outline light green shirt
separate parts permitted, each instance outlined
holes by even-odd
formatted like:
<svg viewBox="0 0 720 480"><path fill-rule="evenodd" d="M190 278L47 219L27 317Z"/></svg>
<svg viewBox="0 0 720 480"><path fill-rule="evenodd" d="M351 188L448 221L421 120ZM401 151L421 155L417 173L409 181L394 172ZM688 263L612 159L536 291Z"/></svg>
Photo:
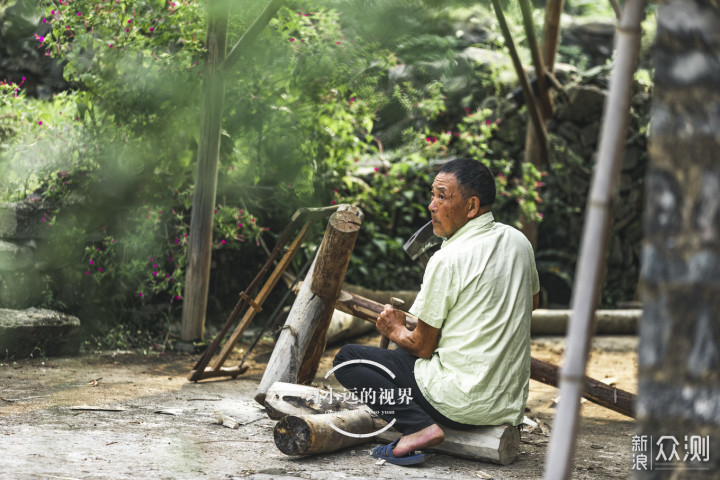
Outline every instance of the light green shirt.
<svg viewBox="0 0 720 480"><path fill-rule="evenodd" d="M522 233L511 227L494 221L493 213L489 212L470 221L442 244L441 249L433 255L426 268L422 286L410 312L429 325L441 329L438 347L429 359L418 359L415 364L415 378L423 394L440 413L457 422L474 425L521 424L529 389L530 361L530 325L533 295L539 291L539 282L531 245Z"/></svg>

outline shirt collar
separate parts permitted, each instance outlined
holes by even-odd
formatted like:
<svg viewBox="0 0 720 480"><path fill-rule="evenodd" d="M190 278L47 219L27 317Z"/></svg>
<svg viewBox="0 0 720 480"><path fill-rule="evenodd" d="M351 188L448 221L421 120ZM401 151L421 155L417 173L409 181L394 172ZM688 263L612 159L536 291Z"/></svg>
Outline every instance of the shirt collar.
<svg viewBox="0 0 720 480"><path fill-rule="evenodd" d="M455 232L453 236L449 238L441 237L444 240L441 246L441 248L446 246L449 243L464 235L471 230L479 230L485 227L489 227L494 221L494 217L491 211L484 214L469 221L462 227Z"/></svg>

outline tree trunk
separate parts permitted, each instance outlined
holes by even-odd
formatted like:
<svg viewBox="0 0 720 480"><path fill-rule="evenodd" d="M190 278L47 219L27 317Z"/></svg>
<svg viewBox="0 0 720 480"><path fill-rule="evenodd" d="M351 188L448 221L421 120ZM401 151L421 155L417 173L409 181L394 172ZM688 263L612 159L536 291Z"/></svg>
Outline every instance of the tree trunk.
<svg viewBox="0 0 720 480"><path fill-rule="evenodd" d="M564 0L551 0L546 3L543 33L541 45L542 53L537 59L534 57L535 68L538 79L539 104L543 123L552 116L554 109L553 101L546 81L544 72L553 72L559 36L559 28ZM538 138L537 129L533 127L532 120L528 119L524 157L524 162L530 163L539 169L543 169L543 147L540 142L545 140ZM538 226L535 221L527 218L523 215L521 219L521 229L534 248L536 247Z"/></svg>
<svg viewBox="0 0 720 480"><path fill-rule="evenodd" d="M334 212L330 218L323 240L316 257L307 275L308 280L303 283L268 363L255 399L262 404L269 387L278 380L291 383L302 382L312 379L317 369L320 357L325 347L326 332L333 313L335 301L340 290L362 219L362 212L351 206L348 210Z"/></svg>
<svg viewBox="0 0 720 480"><path fill-rule="evenodd" d="M223 104L225 95L223 78L219 71L219 65L224 61L226 48L229 5L228 0L209 0L208 5L207 56L203 89L202 110L197 161L197 179L193 199L188 251L187 255L188 261L181 327L181 339L187 341L193 341L203 338L210 270L214 209L217 184L217 177Z"/></svg>
<svg viewBox="0 0 720 480"><path fill-rule="evenodd" d="M633 468L636 479L716 479L720 468L720 316L720 171L718 160L720 132L720 44L720 6L718 2L678 1L660 1L655 51L655 80L649 149L650 164L646 178L642 282L643 309L638 356L638 432L632 443L645 441L645 447L633 452ZM680 460L658 464L658 443L663 435L665 452L670 451L675 438ZM636 464L639 455L646 455L648 471Z"/></svg>

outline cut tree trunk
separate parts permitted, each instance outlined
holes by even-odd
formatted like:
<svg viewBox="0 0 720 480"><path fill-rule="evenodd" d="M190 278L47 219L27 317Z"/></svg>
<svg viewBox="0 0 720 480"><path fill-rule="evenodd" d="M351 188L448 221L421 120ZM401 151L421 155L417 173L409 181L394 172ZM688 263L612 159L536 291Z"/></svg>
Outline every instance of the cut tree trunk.
<svg viewBox="0 0 720 480"><path fill-rule="evenodd" d="M339 211L331 216L323 241L319 249L315 274L311 278L310 288L313 294L322 300L324 306L323 311L318 320L308 347L302 360L298 377L298 383L304 383L312 380L316 373L327 342L326 337L334 309L334 304L341 290L354 245L362 223L363 215L359 209L351 207L347 210Z"/></svg>
<svg viewBox="0 0 720 480"><path fill-rule="evenodd" d="M282 452L291 455L298 455L333 452L340 449L373 441L392 442L400 435L399 431L387 427L386 421L374 415L366 405L358 403L352 404L342 400L342 395L312 387L280 383L275 383L268 392L265 405L272 418L282 416L274 431L275 443ZM482 426L472 430L462 431L444 427L445 441L429 450L470 459L507 465L517 457L519 445L519 430L512 426ZM338 429L351 434L341 433Z"/></svg>
<svg viewBox="0 0 720 480"><path fill-rule="evenodd" d="M320 356L325 348L325 336L343 280L362 219L362 211L348 206L348 210L336 211L330 218L326 232L316 257L307 275L310 280L303 283L274 348L255 398L262 405L268 388L278 380L293 383L302 382L312 379L317 369Z"/></svg>

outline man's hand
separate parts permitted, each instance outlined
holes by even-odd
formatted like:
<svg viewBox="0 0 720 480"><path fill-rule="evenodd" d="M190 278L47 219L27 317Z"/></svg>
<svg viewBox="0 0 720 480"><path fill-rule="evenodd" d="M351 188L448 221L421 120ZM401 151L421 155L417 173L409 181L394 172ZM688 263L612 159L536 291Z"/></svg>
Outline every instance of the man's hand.
<svg viewBox="0 0 720 480"><path fill-rule="evenodd" d="M405 326L405 313L392 307L391 305L386 305L377 320L376 326L382 335L390 339L390 340L411 353L422 358L429 358L432 354L437 346L438 342L439 329L429 326L419 319L417 326L414 330L408 330Z"/></svg>
<svg viewBox="0 0 720 480"><path fill-rule="evenodd" d="M383 336L390 338L393 331L398 327L405 328L405 313L392 307L392 306L388 304L381 313L377 320L376 324L377 328Z"/></svg>

